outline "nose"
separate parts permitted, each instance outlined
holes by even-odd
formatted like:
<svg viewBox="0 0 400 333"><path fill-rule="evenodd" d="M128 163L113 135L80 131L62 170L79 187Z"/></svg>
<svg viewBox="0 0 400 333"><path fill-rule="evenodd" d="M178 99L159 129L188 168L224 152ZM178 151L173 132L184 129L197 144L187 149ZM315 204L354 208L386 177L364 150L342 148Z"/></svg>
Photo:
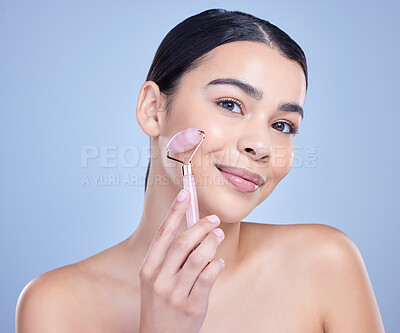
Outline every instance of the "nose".
<svg viewBox="0 0 400 333"><path fill-rule="evenodd" d="M272 150L271 141L268 132L265 128L261 129L259 125L259 127L247 128L245 133L241 136L238 142L238 150L248 157L253 159L257 161L268 161L271 157Z"/></svg>

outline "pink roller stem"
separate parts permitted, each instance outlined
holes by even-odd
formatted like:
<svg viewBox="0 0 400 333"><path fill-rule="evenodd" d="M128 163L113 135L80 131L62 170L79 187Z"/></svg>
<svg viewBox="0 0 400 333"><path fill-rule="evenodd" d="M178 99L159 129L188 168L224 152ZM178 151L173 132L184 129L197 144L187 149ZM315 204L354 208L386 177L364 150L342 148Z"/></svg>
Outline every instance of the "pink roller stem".
<svg viewBox="0 0 400 333"><path fill-rule="evenodd" d="M189 228L199 220L199 214L198 205L197 194L194 177L193 175L184 175L183 177L183 181L184 189L190 192L191 197L191 201L189 206L186 212L186 216L188 228Z"/></svg>

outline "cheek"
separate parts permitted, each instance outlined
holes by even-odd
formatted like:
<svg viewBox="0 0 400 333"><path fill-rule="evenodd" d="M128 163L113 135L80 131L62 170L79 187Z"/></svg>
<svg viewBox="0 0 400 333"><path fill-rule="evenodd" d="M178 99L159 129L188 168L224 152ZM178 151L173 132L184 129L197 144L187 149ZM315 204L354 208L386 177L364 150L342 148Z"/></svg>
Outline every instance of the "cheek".
<svg viewBox="0 0 400 333"><path fill-rule="evenodd" d="M205 139L201 145L198 152L196 154L196 161L194 158L193 163L197 161L196 165L200 165L199 162L201 162L201 166L206 167L205 160L211 163L226 161L224 156L230 151L228 148L233 142L234 138L228 136L230 131L227 129L227 125L217 121L212 117L201 117L196 120L195 126L199 128L205 132ZM200 161L200 157L202 160Z"/></svg>
<svg viewBox="0 0 400 333"><path fill-rule="evenodd" d="M284 178L289 172L293 164L294 158L294 149L292 144L287 144L285 145L281 144L273 147L271 159L271 164L273 172L274 178L278 182Z"/></svg>

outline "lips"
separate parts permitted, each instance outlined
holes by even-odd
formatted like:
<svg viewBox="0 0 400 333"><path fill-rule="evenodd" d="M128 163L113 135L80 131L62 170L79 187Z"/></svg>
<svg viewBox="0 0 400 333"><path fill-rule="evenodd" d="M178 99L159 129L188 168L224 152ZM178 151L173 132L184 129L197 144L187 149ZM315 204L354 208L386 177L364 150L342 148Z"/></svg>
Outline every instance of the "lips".
<svg viewBox="0 0 400 333"><path fill-rule="evenodd" d="M216 164L216 166L219 170L235 176L240 177L253 183L258 186L260 186L265 182L264 178L259 175L248 170L243 168L238 168L224 165L220 164Z"/></svg>

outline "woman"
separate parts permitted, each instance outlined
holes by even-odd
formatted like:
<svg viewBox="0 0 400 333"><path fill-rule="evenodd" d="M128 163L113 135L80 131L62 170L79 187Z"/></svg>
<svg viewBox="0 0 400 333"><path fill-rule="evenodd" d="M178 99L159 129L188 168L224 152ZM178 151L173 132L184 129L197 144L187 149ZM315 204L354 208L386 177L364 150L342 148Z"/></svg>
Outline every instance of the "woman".
<svg viewBox="0 0 400 333"><path fill-rule="evenodd" d="M138 228L129 238L114 246L82 261L47 272L31 281L22 291L17 308L17 332L203 332L385 332L365 265L355 243L338 229L322 224L281 225L241 222L253 209L266 199L290 170L293 162L294 139L303 117L303 109L308 82L306 58L302 50L288 35L272 24L247 14L216 9L202 12L183 21L167 34L156 53L145 83L141 87L137 104L137 119L144 132L151 138L151 161L146 177L144 210ZM179 131L192 127L201 128L207 137L192 161L197 187L200 220L191 228L186 227L185 214L190 198L189 193L179 192L182 186L180 165L166 158L166 146L170 138ZM242 178L228 175L241 171L248 171L260 181L261 186L246 191L236 183L250 184Z"/></svg>

